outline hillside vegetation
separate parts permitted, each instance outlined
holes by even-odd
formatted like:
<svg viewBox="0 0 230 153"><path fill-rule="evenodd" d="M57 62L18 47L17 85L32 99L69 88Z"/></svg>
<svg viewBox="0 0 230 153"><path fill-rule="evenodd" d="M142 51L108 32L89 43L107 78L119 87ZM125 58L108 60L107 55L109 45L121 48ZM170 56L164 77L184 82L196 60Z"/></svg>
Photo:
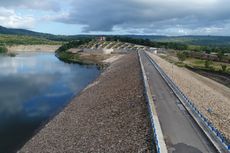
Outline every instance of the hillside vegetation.
<svg viewBox="0 0 230 153"><path fill-rule="evenodd" d="M230 37L228 36L161 36L143 35L129 35L129 37L133 38L144 39L148 39L152 41L163 42L170 42L183 43L189 45L207 46L218 47L230 47Z"/></svg>
<svg viewBox="0 0 230 153"><path fill-rule="evenodd" d="M31 36L15 35L10 35L0 34L0 46L7 45L30 45L41 44L58 45L62 44L62 42L60 41L54 41L44 38L37 37Z"/></svg>
<svg viewBox="0 0 230 153"><path fill-rule="evenodd" d="M216 81L228 87L230 87L230 63L223 62L206 59L197 58L190 56L188 52L181 52L169 51L164 54L160 54L160 57L168 61L169 62L174 64L180 67L184 67L197 73L204 76Z"/></svg>
<svg viewBox="0 0 230 153"><path fill-rule="evenodd" d="M36 32L24 29L16 29L8 28L0 26L0 34L7 35L25 36L30 36L42 39L42 38L45 39L55 41L68 41L77 40L83 38L91 38L95 36L85 35L73 35L69 36L61 35L55 35L46 33Z"/></svg>

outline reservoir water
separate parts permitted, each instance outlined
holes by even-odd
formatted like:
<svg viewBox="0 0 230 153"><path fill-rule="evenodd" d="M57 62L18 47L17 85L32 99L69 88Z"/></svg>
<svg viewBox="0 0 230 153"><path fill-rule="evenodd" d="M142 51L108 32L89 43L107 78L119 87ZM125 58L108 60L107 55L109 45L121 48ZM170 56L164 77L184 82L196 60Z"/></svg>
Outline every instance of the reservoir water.
<svg viewBox="0 0 230 153"><path fill-rule="evenodd" d="M0 56L0 153L8 153L15 152L27 141L35 134L37 130L56 114L78 93L96 78L100 73L96 66L87 66L75 64L68 64L58 60L53 53L47 53L20 53L15 57Z"/></svg>

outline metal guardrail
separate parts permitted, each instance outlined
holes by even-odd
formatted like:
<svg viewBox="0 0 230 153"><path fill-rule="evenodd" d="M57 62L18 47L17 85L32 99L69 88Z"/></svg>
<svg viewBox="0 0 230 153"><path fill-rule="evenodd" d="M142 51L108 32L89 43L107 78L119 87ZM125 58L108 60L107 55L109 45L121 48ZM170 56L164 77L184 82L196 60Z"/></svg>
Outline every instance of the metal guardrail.
<svg viewBox="0 0 230 153"><path fill-rule="evenodd" d="M201 120L208 128L216 137L222 145L223 145L227 152L230 152L230 144L219 130L213 126L213 124L197 109L194 104L180 89L171 79L158 65L150 56L145 53L147 57L151 62L163 78L176 95L180 95L191 109Z"/></svg>
<svg viewBox="0 0 230 153"><path fill-rule="evenodd" d="M144 83L145 94L147 101L148 105L148 109L150 116L151 121L151 125L153 132L155 143L157 153L166 153L168 152L164 139L162 131L160 125L158 117L156 113L156 112L152 97L150 90L149 84L148 83L147 78L142 62L139 51L138 50L139 63L140 61L142 75Z"/></svg>

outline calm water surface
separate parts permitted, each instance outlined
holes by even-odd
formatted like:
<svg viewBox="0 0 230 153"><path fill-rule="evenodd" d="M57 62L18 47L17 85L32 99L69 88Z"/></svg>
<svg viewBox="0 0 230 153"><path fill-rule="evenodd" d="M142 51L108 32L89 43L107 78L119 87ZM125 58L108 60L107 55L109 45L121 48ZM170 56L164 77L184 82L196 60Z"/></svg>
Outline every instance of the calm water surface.
<svg viewBox="0 0 230 153"><path fill-rule="evenodd" d="M76 64L69 64L61 62L55 57L53 53L21 53L15 57L0 56L0 153L9 153L14 152L22 146L45 122L63 108L71 99L74 95L78 93L98 76L100 72L95 66L83 66Z"/></svg>

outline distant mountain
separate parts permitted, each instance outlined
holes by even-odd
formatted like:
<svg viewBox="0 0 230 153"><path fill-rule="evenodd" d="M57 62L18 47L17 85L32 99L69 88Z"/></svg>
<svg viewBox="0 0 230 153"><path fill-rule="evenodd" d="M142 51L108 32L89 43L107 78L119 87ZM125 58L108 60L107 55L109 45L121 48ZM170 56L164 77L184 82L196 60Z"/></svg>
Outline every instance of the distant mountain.
<svg viewBox="0 0 230 153"><path fill-rule="evenodd" d="M48 34L36 32L28 30L22 29L18 29L8 28L1 26L0 27L0 34L6 34L17 35L21 35L36 36L45 36L50 35L52 34Z"/></svg>
<svg viewBox="0 0 230 153"><path fill-rule="evenodd" d="M22 29L18 29L8 28L1 26L0 27L0 34L13 35L31 36L36 37L45 38L50 40L61 41L68 41L75 40L80 38L84 38L95 37L95 35L72 35L68 36L62 35L56 35L45 33L36 32L28 30Z"/></svg>
<svg viewBox="0 0 230 153"><path fill-rule="evenodd" d="M126 35L133 38L136 38L149 39L153 41L164 42L173 42L186 44L191 45L196 45L213 46L230 46L230 36L192 36L194 35L188 36L163 36L145 35Z"/></svg>
<svg viewBox="0 0 230 153"><path fill-rule="evenodd" d="M191 45L196 45L215 46L230 47L230 36L191 36L175 36L147 35L122 35L120 36L127 37L142 39L148 39L153 41L164 42L173 42L186 44ZM0 26L0 34L15 35L22 35L31 36L49 39L49 40L62 41L67 41L74 40L82 38L90 38L97 37L97 35L70 35L72 36L56 35L51 34L36 32L32 31L23 29L16 29L8 28Z"/></svg>

